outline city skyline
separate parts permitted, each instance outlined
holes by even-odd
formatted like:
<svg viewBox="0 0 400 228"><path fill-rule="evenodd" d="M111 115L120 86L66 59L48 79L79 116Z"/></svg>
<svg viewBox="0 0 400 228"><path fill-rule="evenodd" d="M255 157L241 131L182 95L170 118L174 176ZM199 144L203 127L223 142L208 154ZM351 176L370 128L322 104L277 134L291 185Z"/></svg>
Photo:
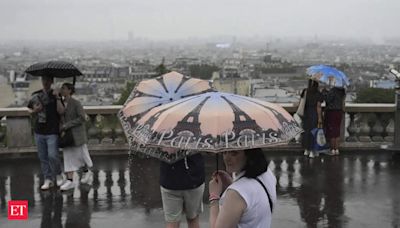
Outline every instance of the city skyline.
<svg viewBox="0 0 400 228"><path fill-rule="evenodd" d="M400 30L395 29L400 18L400 2L393 0L386 0L384 5L381 1L345 0L329 1L307 0L295 2L289 0L279 1L254 1L225 0L213 1L175 0L163 1L159 0L143 1L119 0L111 2L104 0L72 0L67 2L59 0L39 0L35 1L23 0L16 1L8 0L2 0L0 4L0 41L29 40L92 41L125 40L129 38L145 38L153 40L202 39L209 37L293 37L345 39L367 39L375 43L384 43L386 38L400 38Z"/></svg>

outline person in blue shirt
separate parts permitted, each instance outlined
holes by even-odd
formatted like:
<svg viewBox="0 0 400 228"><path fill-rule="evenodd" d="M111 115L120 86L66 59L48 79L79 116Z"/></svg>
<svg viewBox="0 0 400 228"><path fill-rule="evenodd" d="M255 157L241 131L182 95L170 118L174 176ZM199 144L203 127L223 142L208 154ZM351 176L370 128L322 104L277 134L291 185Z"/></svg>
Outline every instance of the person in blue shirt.
<svg viewBox="0 0 400 228"><path fill-rule="evenodd" d="M204 157L200 154L196 154L187 157L172 164L169 164L165 162L161 162L160 169L160 187L162 199L165 220L167 228L178 228L183 215L185 215L189 228L199 228L199 216L203 209L203 204L202 202L204 190L205 174Z"/></svg>

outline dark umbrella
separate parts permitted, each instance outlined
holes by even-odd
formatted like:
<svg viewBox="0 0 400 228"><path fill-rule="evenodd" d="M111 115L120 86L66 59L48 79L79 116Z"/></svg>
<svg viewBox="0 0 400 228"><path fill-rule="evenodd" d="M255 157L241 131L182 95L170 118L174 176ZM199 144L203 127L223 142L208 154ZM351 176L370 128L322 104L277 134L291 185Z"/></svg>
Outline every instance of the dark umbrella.
<svg viewBox="0 0 400 228"><path fill-rule="evenodd" d="M57 78L62 78L73 77L73 83L74 85L76 80L76 76L84 75L74 66L74 65L68 62L62 61L50 61L46 62L42 62L34 64L28 67L25 71L27 73L33 76L41 76Z"/></svg>

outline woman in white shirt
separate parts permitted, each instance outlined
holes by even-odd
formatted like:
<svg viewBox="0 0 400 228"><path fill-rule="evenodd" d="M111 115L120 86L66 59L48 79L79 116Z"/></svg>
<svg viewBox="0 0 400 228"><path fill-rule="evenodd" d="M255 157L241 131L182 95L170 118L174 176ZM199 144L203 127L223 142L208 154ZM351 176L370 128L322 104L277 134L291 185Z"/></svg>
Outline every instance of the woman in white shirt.
<svg viewBox="0 0 400 228"><path fill-rule="evenodd" d="M223 171L217 171L213 176L209 184L210 206L210 228L230 228L234 227L245 228L269 228L271 223L273 207L276 201L276 178L268 168L268 162L265 158L261 149L251 149L243 151L238 151L224 152L223 157L227 173Z"/></svg>

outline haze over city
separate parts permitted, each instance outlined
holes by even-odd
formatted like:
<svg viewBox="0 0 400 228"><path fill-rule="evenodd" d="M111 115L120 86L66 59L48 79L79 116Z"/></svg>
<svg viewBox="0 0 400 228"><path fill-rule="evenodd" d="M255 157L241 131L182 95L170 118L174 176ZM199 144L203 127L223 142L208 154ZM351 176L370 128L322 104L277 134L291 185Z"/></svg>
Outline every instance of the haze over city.
<svg viewBox="0 0 400 228"><path fill-rule="evenodd" d="M198 38L225 36L250 37L258 36L265 37L292 37L365 39L378 44L384 43L385 39L400 37L400 30L396 29L400 20L400 1L394 0L337 0L333 1L309 0L296 1L290 0L275 1L271 0L262 1L258 0L245 1L233 0L205 0L201 1L187 0L152 0L148 1L128 0L73 0L69 1L53 0L1 0L0 5L0 41L29 40L52 40L87 41L126 40L129 36L156 40Z"/></svg>

